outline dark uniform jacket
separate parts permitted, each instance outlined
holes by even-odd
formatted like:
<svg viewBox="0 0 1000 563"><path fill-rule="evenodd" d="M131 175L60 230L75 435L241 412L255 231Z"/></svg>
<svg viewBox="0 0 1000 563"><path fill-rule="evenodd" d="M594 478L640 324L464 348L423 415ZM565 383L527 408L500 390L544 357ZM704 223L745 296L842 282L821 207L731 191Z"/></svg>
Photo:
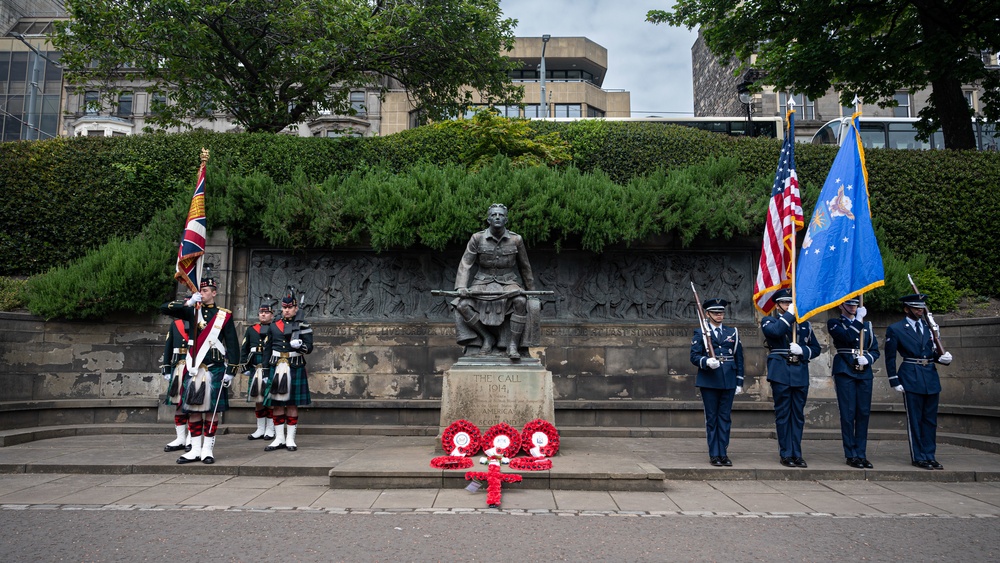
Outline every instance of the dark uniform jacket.
<svg viewBox="0 0 1000 563"><path fill-rule="evenodd" d="M885 360L890 386L902 385L906 393L936 394L941 392L941 386L935 364L939 356L933 343L928 325L922 322L923 328L922 336L904 319L887 327L885 345L886 356ZM897 352L902 358L902 362L897 366Z"/></svg>
<svg viewBox="0 0 1000 563"><path fill-rule="evenodd" d="M161 373L165 375L172 372L177 363L185 358L187 351L191 344L189 340L191 336L188 322L183 320L176 320L171 323L164 347L161 364ZM182 327L177 327L179 322Z"/></svg>
<svg viewBox="0 0 1000 563"><path fill-rule="evenodd" d="M308 323L300 321L286 321L282 319L261 327L260 338L264 341L263 348L264 361L266 366L273 366L282 355L288 359L289 366L293 368L305 366L305 354L309 354L313 348L313 331ZM302 346L298 349L292 348L290 342L296 338L302 340Z"/></svg>
<svg viewBox="0 0 1000 563"><path fill-rule="evenodd" d="M767 357L767 380L795 387L807 387L809 383L808 362L820 354L821 349L814 335L809 322L798 323L797 343L804 349L802 356L791 356L789 348L792 336L792 328L796 317L787 311L779 316L767 316L762 319L761 328L766 344L770 351Z"/></svg>
<svg viewBox="0 0 1000 563"><path fill-rule="evenodd" d="M880 356L876 335L870 322L861 323L857 319L851 320L842 315L838 318L828 320L827 327L836 351L833 361L833 374L865 380L873 379L872 365ZM865 340L864 357L868 359L868 364L860 368L857 361L857 356L862 327L864 331Z"/></svg>
<svg viewBox="0 0 1000 563"><path fill-rule="evenodd" d="M698 367L696 382L697 387L721 389L734 389L738 386L743 386L744 374L743 348L736 328L723 325L720 329L720 335L716 335L714 329L710 331L711 341L716 357L721 363L720 367L714 370L707 367L706 362L710 357L706 350L702 330L696 329L692 340L690 360L692 364Z"/></svg>
<svg viewBox="0 0 1000 563"><path fill-rule="evenodd" d="M261 335L262 330L266 332L266 328L270 325L263 325L258 323L246 329L240 351L241 371L252 371L259 365L263 365L263 347Z"/></svg>
<svg viewBox="0 0 1000 563"><path fill-rule="evenodd" d="M231 316L224 325L218 338L225 349L225 355L214 347L207 353L202 364L208 369L225 367L229 374L235 375L239 365L239 344L234 323ZM218 306L201 304L198 308L184 305L184 301L179 300L163 304L160 309L161 313L175 318L187 320L191 326L198 326L198 335L192 334L190 335L193 340L197 341L201 331L208 330L212 325L215 317L219 310ZM204 345L211 346L211 343L206 341Z"/></svg>

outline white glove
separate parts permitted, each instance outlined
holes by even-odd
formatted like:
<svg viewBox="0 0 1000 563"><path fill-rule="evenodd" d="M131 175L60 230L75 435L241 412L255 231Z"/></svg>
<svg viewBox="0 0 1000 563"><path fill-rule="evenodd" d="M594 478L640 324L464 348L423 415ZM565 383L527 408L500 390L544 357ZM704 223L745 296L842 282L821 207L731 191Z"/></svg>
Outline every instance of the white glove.
<svg viewBox="0 0 1000 563"><path fill-rule="evenodd" d="M233 375L227 373L227 374L224 375L223 380L223 387L229 387L233 379Z"/></svg>
<svg viewBox="0 0 1000 563"><path fill-rule="evenodd" d="M859 366L865 366L869 364L869 363L868 359L864 356L863 355L857 357L857 362Z"/></svg>
<svg viewBox="0 0 1000 563"><path fill-rule="evenodd" d="M867 309L863 306L859 306L857 309L856 314L856 318L859 322L863 322L864 317L867 315Z"/></svg>
<svg viewBox="0 0 1000 563"><path fill-rule="evenodd" d="M904 391L904 389L902 385L896 385L898 386L894 386L893 389L898 392L903 393Z"/></svg>
<svg viewBox="0 0 1000 563"><path fill-rule="evenodd" d="M198 303L202 302L203 298L200 292L195 293L189 298L185 302L185 306L193 306Z"/></svg>
<svg viewBox="0 0 1000 563"><path fill-rule="evenodd" d="M952 362L953 358L949 351L948 353L947 351L938 358L938 362L944 365L948 365Z"/></svg>
<svg viewBox="0 0 1000 563"><path fill-rule="evenodd" d="M789 347L791 354L796 355L802 355L803 351L802 347L796 342L791 342Z"/></svg>
<svg viewBox="0 0 1000 563"><path fill-rule="evenodd" d="M172 374L170 373L167 373L163 374L164 379L169 382L171 380L172 376Z"/></svg>
<svg viewBox="0 0 1000 563"><path fill-rule="evenodd" d="M721 366L721 362L718 359L709 357L706 361L706 366L713 370L718 368Z"/></svg>
<svg viewBox="0 0 1000 563"><path fill-rule="evenodd" d="M242 372L244 373L242 374L247 377L251 377L252 374L250 370Z"/></svg>
<svg viewBox="0 0 1000 563"><path fill-rule="evenodd" d="M737 386L735 392L736 395L739 395L743 393L743 387L741 386Z"/></svg>
<svg viewBox="0 0 1000 563"><path fill-rule="evenodd" d="M795 316L796 312L796 308L794 302L790 303L787 311Z"/></svg>
<svg viewBox="0 0 1000 563"><path fill-rule="evenodd" d="M290 342L290 346L295 349L298 349L302 347L302 340L300 339L292 339Z"/></svg>

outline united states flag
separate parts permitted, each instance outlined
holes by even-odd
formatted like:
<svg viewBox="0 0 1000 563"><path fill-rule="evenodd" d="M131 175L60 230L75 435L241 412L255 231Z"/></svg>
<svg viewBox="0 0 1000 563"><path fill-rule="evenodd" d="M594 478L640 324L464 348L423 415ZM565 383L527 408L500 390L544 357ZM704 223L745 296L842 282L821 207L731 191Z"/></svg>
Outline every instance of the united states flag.
<svg viewBox="0 0 1000 563"><path fill-rule="evenodd" d="M794 230L800 230L803 226L803 216L794 158L794 109L787 114L788 128L780 155L768 209L758 272L754 285L754 300L756 308L767 315L774 306L770 299L775 290L791 286L793 242Z"/></svg>
<svg viewBox="0 0 1000 563"><path fill-rule="evenodd" d="M175 277L194 292L198 292L206 241L207 226L205 207L205 175L208 151L203 148L201 164L199 170L197 184L190 205L183 237L178 252Z"/></svg>

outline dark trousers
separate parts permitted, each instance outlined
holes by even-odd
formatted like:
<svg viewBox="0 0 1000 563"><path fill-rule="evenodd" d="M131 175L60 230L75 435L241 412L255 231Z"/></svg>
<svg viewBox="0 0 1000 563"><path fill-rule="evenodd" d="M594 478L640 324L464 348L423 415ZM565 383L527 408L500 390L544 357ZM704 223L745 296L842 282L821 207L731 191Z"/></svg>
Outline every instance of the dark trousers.
<svg viewBox="0 0 1000 563"><path fill-rule="evenodd" d="M843 445L846 458L866 458L867 437L871 410L873 379L864 380L842 375L835 375L834 380L838 402Z"/></svg>
<svg viewBox="0 0 1000 563"><path fill-rule="evenodd" d="M700 388L705 411L706 433L710 458L726 456L730 437L732 407L735 395L735 389Z"/></svg>
<svg viewBox="0 0 1000 563"><path fill-rule="evenodd" d="M804 408L808 394L808 387L795 387L770 381L773 397L777 438L779 443L779 453L781 457L802 457L801 443L804 426Z"/></svg>
<svg viewBox="0 0 1000 563"><path fill-rule="evenodd" d="M936 451L936 434L939 394L921 394L904 392L904 400L907 411L909 438L913 457L913 461L934 460Z"/></svg>

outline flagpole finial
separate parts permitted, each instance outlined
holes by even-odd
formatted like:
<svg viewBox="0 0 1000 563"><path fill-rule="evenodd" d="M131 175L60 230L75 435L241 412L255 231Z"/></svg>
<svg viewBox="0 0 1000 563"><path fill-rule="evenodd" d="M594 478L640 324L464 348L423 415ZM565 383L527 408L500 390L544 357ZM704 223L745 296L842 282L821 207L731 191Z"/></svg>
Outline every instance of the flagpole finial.
<svg viewBox="0 0 1000 563"><path fill-rule="evenodd" d="M790 111L794 111L794 106L795 108L796 103L794 99L794 96L786 93L787 105L789 107Z"/></svg>
<svg viewBox="0 0 1000 563"><path fill-rule="evenodd" d="M852 102L855 107L855 111L860 111L861 101L860 99L856 94Z"/></svg>
<svg viewBox="0 0 1000 563"><path fill-rule="evenodd" d="M202 148L200 154L201 163L203 164L207 163L207 161L209 157L209 150L205 148Z"/></svg>

